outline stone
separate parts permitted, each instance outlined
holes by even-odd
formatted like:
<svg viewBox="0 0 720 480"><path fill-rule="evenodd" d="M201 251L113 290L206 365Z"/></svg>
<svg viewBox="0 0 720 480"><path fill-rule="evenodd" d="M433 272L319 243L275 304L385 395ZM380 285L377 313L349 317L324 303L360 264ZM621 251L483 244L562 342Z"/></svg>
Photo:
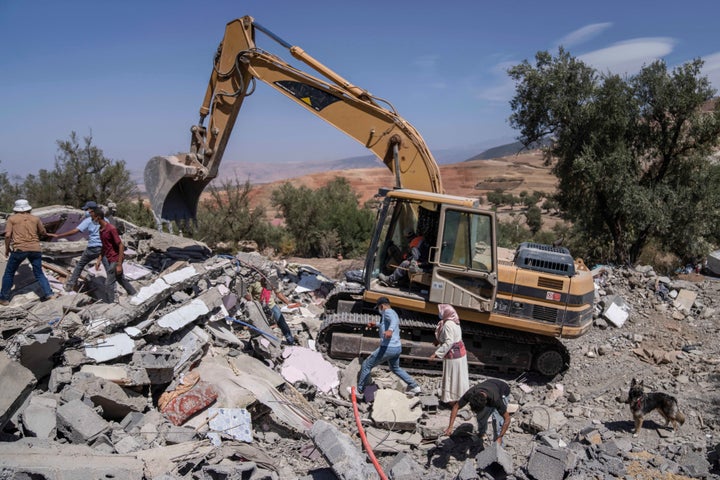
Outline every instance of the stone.
<svg viewBox="0 0 720 480"><path fill-rule="evenodd" d="M26 400L29 396L37 383L36 378L30 370L19 363L11 359L3 352L0 355L0 378L2 378L2 387L0 390L0 431L5 426L8 421Z"/></svg>
<svg viewBox="0 0 720 480"><path fill-rule="evenodd" d="M57 408L58 430L73 443L88 443L109 430L109 424L90 407L80 400L73 400Z"/></svg>

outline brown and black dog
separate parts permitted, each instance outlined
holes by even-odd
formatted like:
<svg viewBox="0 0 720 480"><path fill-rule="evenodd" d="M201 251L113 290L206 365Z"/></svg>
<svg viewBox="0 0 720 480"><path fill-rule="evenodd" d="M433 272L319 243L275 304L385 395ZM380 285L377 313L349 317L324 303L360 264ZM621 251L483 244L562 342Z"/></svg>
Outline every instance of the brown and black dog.
<svg viewBox="0 0 720 480"><path fill-rule="evenodd" d="M659 392L644 393L644 388L643 381L637 382L633 377L628 395L628 400L635 424L634 437L637 437L642 426L643 420L645 415L655 410L659 411L666 421L666 427L672 422L673 429L677 429L678 425L683 425L685 421L685 417L679 410L676 398L670 395Z"/></svg>

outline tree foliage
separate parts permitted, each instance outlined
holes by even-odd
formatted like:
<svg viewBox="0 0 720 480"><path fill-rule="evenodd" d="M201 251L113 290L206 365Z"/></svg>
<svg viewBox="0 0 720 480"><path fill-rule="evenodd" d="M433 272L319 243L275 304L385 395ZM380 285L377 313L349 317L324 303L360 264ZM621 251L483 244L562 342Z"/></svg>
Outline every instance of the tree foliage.
<svg viewBox="0 0 720 480"><path fill-rule="evenodd" d="M198 208L197 223L186 226L182 232L215 248L220 244L225 242L232 251L236 250L237 242L243 240L250 240L255 241L260 249L273 245L279 244L282 233L277 229L272 227L265 217L265 209L261 206L251 209L250 201L251 186L249 182L241 182L236 178L232 180L227 180L218 185L211 183L205 197L201 200Z"/></svg>
<svg viewBox="0 0 720 480"><path fill-rule="evenodd" d="M364 254L369 243L374 219L374 213L366 208L360 208L357 197L352 191L349 183L344 177L338 177L325 186L316 190L312 190L304 186L298 188L289 183L285 183L271 194L273 205L279 208L285 220L286 228L294 240L297 253L301 255L318 256L328 256L340 253L347 257L351 257Z"/></svg>
<svg viewBox="0 0 720 480"><path fill-rule="evenodd" d="M116 161L106 158L102 150L93 144L91 135L83 138L81 143L74 130L67 140L57 140L58 152L55 158L55 168L51 171L42 169L36 174L28 174L21 188L23 193L32 204L41 205L61 204L79 206L90 199L100 203L106 203L111 200L118 204L132 201L137 189L123 160Z"/></svg>
<svg viewBox="0 0 720 480"><path fill-rule="evenodd" d="M720 193L716 182L708 181L719 177L718 166L711 163L709 156L720 140L720 102L710 113L702 109L713 97L714 91L705 77L701 76L702 60L693 60L669 72L664 62L658 61L643 68L637 75L625 78L607 73L601 74L561 49L555 58L547 52L538 52L533 65L526 61L510 69L509 73L516 83L516 93L512 101L511 125L520 131L520 139L526 146L549 137L552 141L545 151L559 182L556 201L577 230L595 245L593 260L633 263L650 240L654 239L684 259L707 252L708 243L718 240L717 215L720 211Z"/></svg>

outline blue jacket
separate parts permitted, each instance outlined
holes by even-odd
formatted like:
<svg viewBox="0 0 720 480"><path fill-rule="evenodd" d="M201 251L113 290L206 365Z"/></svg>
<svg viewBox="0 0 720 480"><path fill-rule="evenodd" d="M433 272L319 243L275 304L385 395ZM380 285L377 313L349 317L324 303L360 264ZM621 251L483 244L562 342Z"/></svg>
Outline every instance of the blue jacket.
<svg viewBox="0 0 720 480"><path fill-rule="evenodd" d="M396 347L401 347L399 323L399 318L396 312L390 308L383 310L380 323L379 324L379 333L381 341L381 346ZM392 330L392 335L390 339L385 338L385 330Z"/></svg>

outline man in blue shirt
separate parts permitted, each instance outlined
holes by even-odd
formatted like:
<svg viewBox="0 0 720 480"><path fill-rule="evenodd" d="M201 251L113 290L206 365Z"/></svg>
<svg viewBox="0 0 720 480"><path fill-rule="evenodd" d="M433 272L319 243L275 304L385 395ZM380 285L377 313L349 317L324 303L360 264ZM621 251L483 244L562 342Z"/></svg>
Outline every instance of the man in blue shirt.
<svg viewBox="0 0 720 480"><path fill-rule="evenodd" d="M97 207L96 201L88 201L82 208L85 212L85 217L77 227L67 232L60 234L48 235L57 238L69 236L82 232L88 234L88 242L87 246L70 276L64 286L65 291L69 292L73 290L77 281L86 265L91 262L96 260L100 256L102 244L100 238L100 225L94 222L90 216L89 211Z"/></svg>
<svg viewBox="0 0 720 480"><path fill-rule="evenodd" d="M416 382L405 370L400 367L399 362L402 347L400 339L399 318L397 314L391 307L389 299L385 297L381 297L377 300L376 307L381 312L381 319L378 325L379 334L381 341L380 345L363 363L361 368L357 391L362 395L372 369L376 366L387 361L390 370L403 380L408 385L407 392L413 394L418 394L422 391Z"/></svg>

